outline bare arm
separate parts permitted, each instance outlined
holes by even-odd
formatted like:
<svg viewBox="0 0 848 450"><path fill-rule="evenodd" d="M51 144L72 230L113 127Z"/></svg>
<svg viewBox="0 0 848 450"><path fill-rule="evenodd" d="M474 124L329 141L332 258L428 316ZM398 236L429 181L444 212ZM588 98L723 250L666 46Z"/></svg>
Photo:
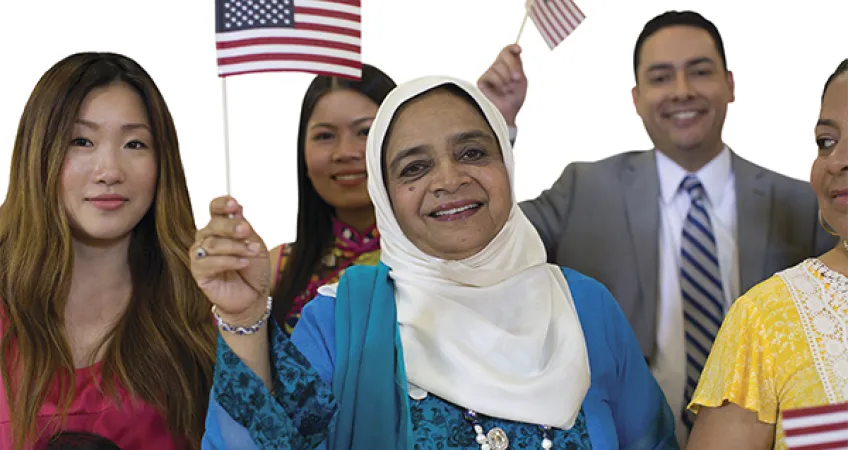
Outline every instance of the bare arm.
<svg viewBox="0 0 848 450"><path fill-rule="evenodd" d="M762 422L758 420L756 412L747 410L735 404L727 402L718 408L701 407L697 415L695 423L687 444L686 450L765 450L773 448L775 425Z"/></svg>

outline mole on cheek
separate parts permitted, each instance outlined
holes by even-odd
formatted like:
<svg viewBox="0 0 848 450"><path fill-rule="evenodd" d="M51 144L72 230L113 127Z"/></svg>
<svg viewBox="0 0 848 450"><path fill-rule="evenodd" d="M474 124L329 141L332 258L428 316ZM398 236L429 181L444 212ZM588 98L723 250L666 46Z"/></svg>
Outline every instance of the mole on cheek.
<svg viewBox="0 0 848 450"><path fill-rule="evenodd" d="M416 186L410 186L408 189L409 192L414 192L416 188L414 187Z"/></svg>

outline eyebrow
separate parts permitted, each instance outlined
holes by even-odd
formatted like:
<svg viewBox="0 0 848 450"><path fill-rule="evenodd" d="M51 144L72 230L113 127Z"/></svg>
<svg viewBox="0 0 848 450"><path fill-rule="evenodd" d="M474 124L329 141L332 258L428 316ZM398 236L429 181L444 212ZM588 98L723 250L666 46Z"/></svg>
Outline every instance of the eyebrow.
<svg viewBox="0 0 848 450"><path fill-rule="evenodd" d="M402 160L409 157L418 155L425 154L428 147L430 146L426 145L419 145L399 151L392 160L390 164L390 169L395 170Z"/></svg>
<svg viewBox="0 0 848 450"><path fill-rule="evenodd" d="M489 141L493 140L492 136L482 131L478 130L472 130L470 131L460 132L452 137L451 140L455 143L461 143L477 139L481 139Z"/></svg>
<svg viewBox="0 0 848 450"><path fill-rule="evenodd" d="M151 131L148 125L141 123L129 123L121 126L121 130L132 130L143 129L149 132ZM82 126L96 130L100 128L100 126L93 122L80 119L75 121L75 123Z"/></svg>
<svg viewBox="0 0 848 450"><path fill-rule="evenodd" d="M374 117L364 117L354 120L350 124L350 126L357 126L363 123L374 120ZM336 126L330 123L324 122L316 123L309 128L312 129L321 127L332 128L336 128Z"/></svg>
<svg viewBox="0 0 848 450"><path fill-rule="evenodd" d="M822 126L826 127L839 128L837 123L835 120L829 119L819 119L817 122L817 127Z"/></svg>
<svg viewBox="0 0 848 450"><path fill-rule="evenodd" d="M699 64L708 63L715 65L715 61L711 58L707 57L700 57L687 61L685 64L686 67L694 66ZM650 72L658 70L673 70L674 68L673 64L669 63L656 63L648 67L647 72Z"/></svg>
<svg viewBox="0 0 848 450"><path fill-rule="evenodd" d="M450 137L449 140L455 144L459 144L477 139L481 139L492 142L494 138L489 134L479 130L472 130L458 133ZM402 150L396 154L389 165L392 170L396 169L396 166L404 159L413 156L424 154L430 146L425 144L423 144Z"/></svg>

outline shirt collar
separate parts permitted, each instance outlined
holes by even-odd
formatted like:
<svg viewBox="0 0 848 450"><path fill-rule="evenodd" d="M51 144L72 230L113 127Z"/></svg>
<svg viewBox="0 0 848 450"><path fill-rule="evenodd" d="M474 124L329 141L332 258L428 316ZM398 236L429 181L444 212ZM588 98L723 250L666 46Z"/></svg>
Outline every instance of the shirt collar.
<svg viewBox="0 0 848 450"><path fill-rule="evenodd" d="M725 190L724 188L732 175L732 164L730 151L726 145L720 153L694 174L700 181L704 187L707 197L712 205L721 204ZM655 150L656 160L662 201L666 204L670 203L678 192L681 184L688 172L662 152Z"/></svg>

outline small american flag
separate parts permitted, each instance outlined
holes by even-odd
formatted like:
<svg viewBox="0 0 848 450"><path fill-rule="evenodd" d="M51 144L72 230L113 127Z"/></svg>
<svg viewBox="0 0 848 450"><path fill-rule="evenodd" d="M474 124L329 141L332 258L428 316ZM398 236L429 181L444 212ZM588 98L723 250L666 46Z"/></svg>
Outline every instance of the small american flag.
<svg viewBox="0 0 848 450"><path fill-rule="evenodd" d="M785 439L787 447L792 450L814 450L837 449L848 449L848 404L831 405L787 410L782 413L783 419L782 424L785 434Z"/></svg>
<svg viewBox="0 0 848 450"><path fill-rule="evenodd" d="M570 0L529 0L528 13L550 49L552 50L558 45L570 34L574 31L586 17L576 4Z"/></svg>
<svg viewBox="0 0 848 450"><path fill-rule="evenodd" d="M221 77L258 72L285 71L297 71L356 79L361 78L361 20L359 0L216 0L216 39L218 70Z"/></svg>

